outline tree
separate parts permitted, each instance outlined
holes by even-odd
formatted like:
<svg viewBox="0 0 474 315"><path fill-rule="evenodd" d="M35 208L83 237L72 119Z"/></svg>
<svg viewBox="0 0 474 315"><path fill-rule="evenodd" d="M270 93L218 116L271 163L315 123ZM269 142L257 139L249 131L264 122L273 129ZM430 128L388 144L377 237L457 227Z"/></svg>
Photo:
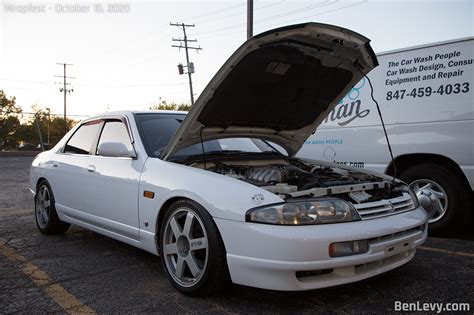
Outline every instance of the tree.
<svg viewBox="0 0 474 315"><path fill-rule="evenodd" d="M77 122L73 120L68 118L65 121L63 117L55 115L51 115L49 108L42 108L37 105L33 105L32 108L34 113L35 113L32 119L28 123L29 129L28 127L25 129L34 130L34 136L31 135L31 131L24 134L29 138L21 140L28 142L39 143L38 127L35 125L38 124L44 143L46 143L51 147L55 145Z"/></svg>
<svg viewBox="0 0 474 315"><path fill-rule="evenodd" d="M77 121L67 118L65 121L63 117L55 116L48 122L49 124L50 138L49 143L51 147L61 140L64 135L75 125L77 124Z"/></svg>
<svg viewBox="0 0 474 315"><path fill-rule="evenodd" d="M148 108L151 110L172 110L185 111L189 111L191 107L191 105L185 103L177 104L173 102L169 104L164 100L160 97L158 103L153 105Z"/></svg>
<svg viewBox="0 0 474 315"><path fill-rule="evenodd" d="M44 144L48 144L49 149L50 148L55 145L77 122L71 119L64 120L63 116L54 115L50 114L50 108L41 108L37 105L33 105L31 110L35 113L22 124L18 126L14 137L17 144L22 142L25 143L31 143L36 147L40 142L40 138L38 132L39 127Z"/></svg>
<svg viewBox="0 0 474 315"><path fill-rule="evenodd" d="M178 111L189 111L191 107L191 105L189 104L182 103L178 105L177 108Z"/></svg>
<svg viewBox="0 0 474 315"><path fill-rule="evenodd" d="M11 149L16 148L18 143L15 135L20 125L20 121L18 117L22 111L20 107L16 105L16 99L14 96L10 97L7 97L3 90L0 90L0 149Z"/></svg>

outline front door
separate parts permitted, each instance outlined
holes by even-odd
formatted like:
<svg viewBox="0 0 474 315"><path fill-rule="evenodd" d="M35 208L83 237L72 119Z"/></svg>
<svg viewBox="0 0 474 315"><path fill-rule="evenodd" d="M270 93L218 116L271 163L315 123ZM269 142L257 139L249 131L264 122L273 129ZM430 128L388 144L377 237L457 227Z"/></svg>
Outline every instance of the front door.
<svg viewBox="0 0 474 315"><path fill-rule="evenodd" d="M84 211L92 217L96 226L132 239L139 240L138 203L138 189L140 176L144 162L144 157L133 158L127 157L109 157L99 155L96 147L95 155L90 155L86 164L86 172L83 199ZM133 151L133 147L130 136L129 131L125 122L119 119L105 120L98 142L97 147L103 143L108 142L119 142L123 144L131 151Z"/></svg>

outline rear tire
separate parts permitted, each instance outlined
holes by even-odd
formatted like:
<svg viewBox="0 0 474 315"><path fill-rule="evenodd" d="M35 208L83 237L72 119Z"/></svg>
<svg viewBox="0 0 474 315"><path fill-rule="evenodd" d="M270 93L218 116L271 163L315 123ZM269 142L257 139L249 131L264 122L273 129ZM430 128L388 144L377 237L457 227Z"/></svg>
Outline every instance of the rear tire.
<svg viewBox="0 0 474 315"><path fill-rule="evenodd" d="M38 184L36 191L35 198L35 218L38 229L41 233L46 234L62 234L66 232L71 224L69 224L61 221L58 216L55 207L55 202L53 193L51 188L49 184L45 179Z"/></svg>
<svg viewBox="0 0 474 315"><path fill-rule="evenodd" d="M188 296L201 297L212 295L221 291L226 287L230 279L227 265L225 248L219 232L212 218L202 206L193 201L183 199L172 204L167 211L163 219L160 229L160 241L159 252L164 270L169 280L178 291Z"/></svg>
<svg viewBox="0 0 474 315"><path fill-rule="evenodd" d="M435 212L429 223L429 231L435 233L445 233L453 231L463 222L464 216L468 208L469 200L470 196L465 186L457 174L448 168L438 164L430 164L426 163L413 166L405 170L400 174L399 178L406 182L414 190L417 195L421 205L426 209L432 206L432 210L427 209L428 212L433 211Z"/></svg>

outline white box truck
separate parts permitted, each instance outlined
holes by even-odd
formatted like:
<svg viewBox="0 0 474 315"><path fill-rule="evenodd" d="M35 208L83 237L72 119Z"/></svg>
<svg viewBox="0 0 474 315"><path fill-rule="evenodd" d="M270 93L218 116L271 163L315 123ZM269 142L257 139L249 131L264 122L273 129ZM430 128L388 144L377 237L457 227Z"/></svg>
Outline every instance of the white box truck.
<svg viewBox="0 0 474 315"><path fill-rule="evenodd" d="M398 177L408 183L415 190L422 205L434 213L430 223L430 231L445 232L453 229L472 215L474 180L474 84L473 79L474 37L470 37L381 53L377 55L380 65L369 74L374 90L374 97L379 103L395 158L392 164L376 106L370 95L370 87L366 79L361 80L340 102L326 118L324 122L306 142L297 156L345 164L358 168L366 168Z"/></svg>

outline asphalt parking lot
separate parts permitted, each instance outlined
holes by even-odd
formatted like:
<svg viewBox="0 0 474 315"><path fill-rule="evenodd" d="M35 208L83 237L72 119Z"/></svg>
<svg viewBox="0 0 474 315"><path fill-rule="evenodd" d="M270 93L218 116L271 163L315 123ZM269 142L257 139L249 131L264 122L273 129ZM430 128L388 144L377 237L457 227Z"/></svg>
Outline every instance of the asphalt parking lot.
<svg viewBox="0 0 474 315"><path fill-rule="evenodd" d="M472 235L461 235L452 239L432 238L420 249L412 262L391 272L357 283L332 288L302 292L281 292L256 289L234 285L220 296L204 299L188 298L176 292L168 282L160 264L160 258L116 241L78 227L73 227L63 236L45 236L38 232L34 221L32 196L28 189L28 172L32 157L0 157L0 313L67 313L86 312L109 313L180 313L184 312L241 313L257 312L330 313L393 312L395 301L429 303L452 303L459 302L470 303L471 315L474 305L474 244Z"/></svg>

